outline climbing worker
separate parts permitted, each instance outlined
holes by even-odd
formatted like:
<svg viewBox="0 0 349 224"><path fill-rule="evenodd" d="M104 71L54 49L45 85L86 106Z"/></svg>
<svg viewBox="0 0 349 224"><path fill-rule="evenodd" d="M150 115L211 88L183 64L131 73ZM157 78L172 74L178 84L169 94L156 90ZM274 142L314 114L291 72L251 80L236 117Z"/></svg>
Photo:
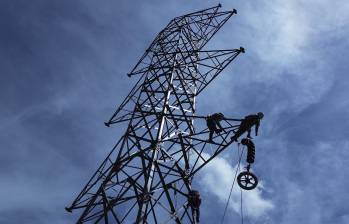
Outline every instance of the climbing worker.
<svg viewBox="0 0 349 224"><path fill-rule="evenodd" d="M209 115L207 116L206 121L207 126L209 130L210 131L209 136L208 142L213 142L212 137L214 132L216 133L220 133L223 129L220 123L224 118L224 115L221 113L215 113L211 115Z"/></svg>
<svg viewBox="0 0 349 224"><path fill-rule="evenodd" d="M247 148L247 155L246 162L248 163L247 170L248 172L252 163L253 164L255 160L255 145L251 139L245 138L241 140L241 144L246 146Z"/></svg>
<svg viewBox="0 0 349 224"><path fill-rule="evenodd" d="M196 223L199 223L200 219L200 211L201 199L199 191L195 190L191 190L189 193L188 198L188 203L192 210L192 215L194 220L196 220Z"/></svg>
<svg viewBox="0 0 349 224"><path fill-rule="evenodd" d="M248 138L252 139L251 134L251 129L254 125L255 127L255 135L258 136L258 129L260 125L260 121L264 116L265 115L261 112L259 112L259 113L246 116L241 122L238 130L232 138L231 137L232 141L237 141L238 138L247 131L248 133L247 138Z"/></svg>

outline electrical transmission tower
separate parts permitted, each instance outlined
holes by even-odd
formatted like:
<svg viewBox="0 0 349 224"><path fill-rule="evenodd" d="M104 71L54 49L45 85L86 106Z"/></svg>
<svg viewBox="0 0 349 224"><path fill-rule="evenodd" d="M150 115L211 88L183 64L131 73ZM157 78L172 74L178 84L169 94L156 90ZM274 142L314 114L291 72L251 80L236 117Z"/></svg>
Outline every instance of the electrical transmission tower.
<svg viewBox="0 0 349 224"><path fill-rule="evenodd" d="M65 209L69 211L81 209L82 213L76 223L196 223L188 202L188 195L192 188L191 184L194 176L199 170L231 144L230 137L238 127L240 119L226 119L223 125L223 131L215 135L214 142L208 143L207 138L209 131L206 127L201 128L195 127L194 120L203 121L205 117L196 115L196 98L208 84L215 79L222 70L240 54L245 52L243 48L228 50L202 50L206 44L236 11L219 11L220 5L214 7L177 17L171 20L167 26L159 33L128 76L139 76L139 80L117 110L105 125L109 126L117 123L128 122L126 131L100 166L70 206Z"/></svg>

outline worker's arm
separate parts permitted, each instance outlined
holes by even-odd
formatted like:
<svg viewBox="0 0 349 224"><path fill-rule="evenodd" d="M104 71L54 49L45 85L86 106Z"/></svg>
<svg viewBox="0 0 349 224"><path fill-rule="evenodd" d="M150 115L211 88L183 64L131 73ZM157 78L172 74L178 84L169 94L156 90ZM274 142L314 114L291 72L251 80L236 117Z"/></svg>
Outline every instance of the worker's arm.
<svg viewBox="0 0 349 224"><path fill-rule="evenodd" d="M255 127L255 135L258 136L258 130L260 125L260 121L258 118L258 120Z"/></svg>
<svg viewBox="0 0 349 224"><path fill-rule="evenodd" d="M220 128L218 129L223 129L223 128L218 120L217 122L216 120L216 125Z"/></svg>

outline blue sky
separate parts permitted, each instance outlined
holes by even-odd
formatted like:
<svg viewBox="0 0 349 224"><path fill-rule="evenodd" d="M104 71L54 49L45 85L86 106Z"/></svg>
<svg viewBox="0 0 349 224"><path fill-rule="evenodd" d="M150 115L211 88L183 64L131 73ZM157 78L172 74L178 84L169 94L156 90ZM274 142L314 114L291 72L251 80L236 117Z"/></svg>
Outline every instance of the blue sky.
<svg viewBox="0 0 349 224"><path fill-rule="evenodd" d="M0 4L0 196L0 223L9 224L26 223L45 224L74 223L78 213L68 214L62 209L71 202L123 131L122 127L106 128L103 124L130 90L135 79L129 79L126 75L158 32L174 17L192 11L216 5L218 1L182 0L155 1L109 0L99 2L88 0L81 1L3 0ZM207 46L207 49L224 49L245 47L246 53L233 62L198 99L198 113L203 115L214 112L211 108L217 108L227 116L240 117L260 111L265 113L259 136L256 140L257 150L254 172L259 176L261 183L257 189L251 192L244 192L244 208L247 215L246 223L271 224L325 224L329 223L344 224L349 223L348 165L349 161L349 90L348 65L349 52L349 2L345 0L330 1L326 0L263 1L221 1L224 10L238 9L238 15L233 17ZM232 179L236 152L232 149L227 151L198 175L195 185L203 191L202 223L215 223L220 220ZM225 223L232 223L239 220L239 192L235 190Z"/></svg>

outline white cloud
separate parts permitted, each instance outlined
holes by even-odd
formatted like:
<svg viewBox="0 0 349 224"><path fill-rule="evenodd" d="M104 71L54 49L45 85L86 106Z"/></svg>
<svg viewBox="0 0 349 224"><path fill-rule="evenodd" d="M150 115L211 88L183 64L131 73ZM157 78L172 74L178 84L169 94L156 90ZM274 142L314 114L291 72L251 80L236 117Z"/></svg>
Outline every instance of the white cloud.
<svg viewBox="0 0 349 224"><path fill-rule="evenodd" d="M313 44L317 40L325 36L337 31L344 26L349 24L349 16L348 12L349 6L349 1L338 1L334 2L326 0L313 0L305 2L297 0L295 1L267 1L263 4L255 5L249 5L243 15L247 23L253 29L250 37L254 40L251 44L253 44L253 48L258 54L260 59L268 63L276 63L283 66L289 65L293 63L302 61L306 57L312 57L315 55L309 55L308 47Z"/></svg>
<svg viewBox="0 0 349 224"><path fill-rule="evenodd" d="M233 39L234 42L241 43L247 48L246 55L240 56L255 64L249 67L243 64L236 66L243 66L244 70L237 74L238 78L232 78L227 74L219 81L226 93L219 93L221 98L226 100L237 94L230 89L238 88L243 90L246 95L249 91L257 97L257 93L250 87L254 85L264 85L267 90L262 93L265 97L257 100L264 100L267 96L269 101L274 99L273 107L268 112L274 116L289 112L299 113L311 105L320 101L333 85L336 71L332 57L333 50L330 42L331 38L346 38L343 28L349 25L349 2L343 0L334 2L326 0L317 1L313 0L304 2L299 0L291 1L269 1L245 3L237 7L239 12L237 16L241 23L232 22L234 29L224 39ZM275 102L276 96L284 97ZM231 87L225 87L228 82ZM240 59L242 64L244 59Z"/></svg>
<svg viewBox="0 0 349 224"><path fill-rule="evenodd" d="M225 203L229 195L230 188L234 177L237 166L233 167L229 164L227 160L217 157L209 163L206 166L202 171L201 177L198 184L205 186L206 191L215 195L221 203ZM274 205L273 205L272 201L266 199L262 197L263 183L259 183L256 189L249 191L243 191L244 209L250 217L257 218L266 215L269 210L273 209ZM235 183L230 201L229 208L236 212L236 213L240 213L240 190L239 186Z"/></svg>
<svg viewBox="0 0 349 224"><path fill-rule="evenodd" d="M234 6L229 2L223 3L224 6L229 5L238 9L238 15L231 20L222 30L222 36L214 39L212 48L225 48L242 46L246 47L246 54L242 55L216 79L199 100L199 106L210 108L215 107L231 116L240 116L241 101L237 100L232 100L232 96L250 101L252 97L257 98L256 104L269 106L266 108L261 108L271 116L276 117L289 112L296 114L301 112L311 105L319 102L334 85L336 70L334 55L336 44L332 42L333 38L337 39L346 38L345 27L349 26L349 1L340 0L335 2L324 0L317 1L313 0L304 2L299 0L289 1L275 1L244 2ZM259 93L254 87L262 86L266 89ZM263 101L273 101L273 106L263 103ZM204 100L214 98L215 100Z"/></svg>

